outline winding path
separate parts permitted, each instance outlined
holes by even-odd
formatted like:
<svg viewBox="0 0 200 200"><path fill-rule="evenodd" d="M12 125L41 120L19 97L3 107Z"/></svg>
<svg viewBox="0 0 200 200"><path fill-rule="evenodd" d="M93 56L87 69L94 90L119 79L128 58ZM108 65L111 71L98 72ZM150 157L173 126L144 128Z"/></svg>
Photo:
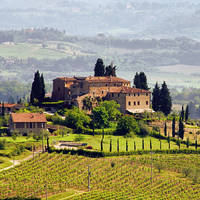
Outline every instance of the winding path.
<svg viewBox="0 0 200 200"><path fill-rule="evenodd" d="M8 160L13 164L11 166L3 168L4 169L0 169L0 172L6 170L7 170L14 167L14 166L18 165L23 162L29 160L33 158L33 154L30 155L23 159L19 160ZM35 155L42 152L41 150L39 151L34 152L34 156Z"/></svg>

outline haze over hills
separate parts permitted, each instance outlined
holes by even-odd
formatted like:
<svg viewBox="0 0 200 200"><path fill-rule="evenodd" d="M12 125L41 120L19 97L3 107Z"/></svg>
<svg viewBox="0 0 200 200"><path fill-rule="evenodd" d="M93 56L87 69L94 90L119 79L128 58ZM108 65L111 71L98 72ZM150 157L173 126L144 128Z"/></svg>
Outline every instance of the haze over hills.
<svg viewBox="0 0 200 200"><path fill-rule="evenodd" d="M200 3L196 0L185 1L179 0L132 0L107 0L99 1L95 0L91 1L87 0L41 0L43 1L35 0L5 0L1 1L0 18L6 20L1 20L0 27L4 29L17 29L34 27L38 28L45 27L52 27L61 30L65 30L67 34L74 35L83 35L88 36L95 35L99 33L103 33L107 35L113 35L118 37L141 38L164 38L184 36L194 38L199 38L200 26Z"/></svg>

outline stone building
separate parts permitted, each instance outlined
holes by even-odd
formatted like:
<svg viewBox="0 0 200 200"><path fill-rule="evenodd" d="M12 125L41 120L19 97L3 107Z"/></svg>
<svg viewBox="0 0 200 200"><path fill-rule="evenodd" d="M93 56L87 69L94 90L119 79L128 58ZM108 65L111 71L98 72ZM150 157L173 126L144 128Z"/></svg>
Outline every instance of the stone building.
<svg viewBox="0 0 200 200"><path fill-rule="evenodd" d="M100 99L114 100L120 104L120 111L124 113L127 112L136 112L134 111L141 112L146 110L150 112L150 99L151 95L150 91L137 89L130 86L130 81L117 77L110 76L104 77L97 77L89 76L87 77L63 77L57 78L53 80L53 87L52 98L54 101L63 100L69 105L73 105L77 106L81 109L85 108L84 107L84 99L89 98L94 104Z"/></svg>
<svg viewBox="0 0 200 200"><path fill-rule="evenodd" d="M10 119L9 122L9 128L11 132L15 130L18 130L20 133L25 134L29 132L37 132L41 131L41 130L46 128L46 122L47 124L46 116L42 113L11 113Z"/></svg>

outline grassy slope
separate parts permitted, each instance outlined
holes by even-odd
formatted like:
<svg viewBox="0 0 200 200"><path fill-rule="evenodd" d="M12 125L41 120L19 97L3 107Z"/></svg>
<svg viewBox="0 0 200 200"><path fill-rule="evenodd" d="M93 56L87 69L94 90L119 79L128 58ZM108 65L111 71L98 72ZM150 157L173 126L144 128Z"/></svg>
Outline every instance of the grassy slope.
<svg viewBox="0 0 200 200"><path fill-rule="evenodd" d="M182 171L189 166L191 170L197 168L200 164L199 155L151 155L143 155L124 157L102 158L98 159L58 154L43 154L35 158L35 160L31 160L13 169L0 173L0 196L3 198L15 196L19 196L26 197L32 195L45 198L46 191L45 184L47 184L47 192L48 196L59 195L52 198L53 199L69 199L78 200L113 199L167 199L192 199L199 199L200 191L200 184L196 182L192 176L185 177ZM91 175L91 191L88 193L87 184L87 173L88 165L90 165ZM152 169L152 183L151 180L151 163L153 160ZM157 165L162 165L161 172L158 169ZM79 193L74 196L73 192Z"/></svg>
<svg viewBox="0 0 200 200"><path fill-rule="evenodd" d="M160 142L159 140L152 137L148 137L142 138L136 136L133 138L124 138L123 136L119 136L105 135L104 138L104 151L106 151L108 152L110 148L110 139L112 139L113 151L117 151L117 141L119 137L120 151L126 151L126 139L128 142L129 151L134 150L134 140L136 144L136 148L141 150L142 148L142 139L144 139L145 149L148 150L150 149L150 138L152 142L152 148L155 149L160 149ZM100 143L102 136L100 135L90 136L92 135L82 135L82 140L79 142L84 143L86 143L91 146L95 149L100 150ZM57 136L51 137L50 140L51 142L56 141L62 140L69 141L73 141L77 138L79 138L79 135L77 134L71 134L68 136L63 136L65 137ZM167 141L166 140L162 140L162 149L168 149L169 147L169 145ZM178 149L178 146L173 142L170 143L170 148L173 149ZM186 148L186 145L181 144L181 148ZM189 147L192 149L194 149L194 147Z"/></svg>
<svg viewBox="0 0 200 200"><path fill-rule="evenodd" d="M5 57L15 57L25 59L31 57L39 59L49 58L50 59L59 59L67 56L66 55L64 52L58 51L55 49L43 48L42 49L41 44L37 44L21 43L17 43L19 44L7 45L1 44L0 47L0 56Z"/></svg>

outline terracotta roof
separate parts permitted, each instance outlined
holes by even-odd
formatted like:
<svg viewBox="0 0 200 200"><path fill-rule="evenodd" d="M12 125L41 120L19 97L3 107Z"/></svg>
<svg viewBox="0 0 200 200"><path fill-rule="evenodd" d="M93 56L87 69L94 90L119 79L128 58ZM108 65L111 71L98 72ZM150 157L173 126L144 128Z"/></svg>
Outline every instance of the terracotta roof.
<svg viewBox="0 0 200 200"><path fill-rule="evenodd" d="M73 77L59 77L55 79L53 80L55 80L59 79L65 81L73 81L77 80Z"/></svg>
<svg viewBox="0 0 200 200"><path fill-rule="evenodd" d="M113 82L126 83L130 83L130 81L117 77L109 76L104 77L100 77L88 76L86 79L86 81L91 82Z"/></svg>
<svg viewBox="0 0 200 200"><path fill-rule="evenodd" d="M129 93L152 93L150 91L146 90L144 90L136 88L128 87L117 87L119 88L114 88L110 89L110 92L115 93L126 93L124 94Z"/></svg>
<svg viewBox="0 0 200 200"><path fill-rule="evenodd" d="M11 108L17 106L18 106L18 104L14 104L4 103L4 107L7 108ZM0 104L0 107L2 107L2 104Z"/></svg>
<svg viewBox="0 0 200 200"><path fill-rule="evenodd" d="M47 122L46 117L43 113L11 113L11 117L13 122Z"/></svg>

